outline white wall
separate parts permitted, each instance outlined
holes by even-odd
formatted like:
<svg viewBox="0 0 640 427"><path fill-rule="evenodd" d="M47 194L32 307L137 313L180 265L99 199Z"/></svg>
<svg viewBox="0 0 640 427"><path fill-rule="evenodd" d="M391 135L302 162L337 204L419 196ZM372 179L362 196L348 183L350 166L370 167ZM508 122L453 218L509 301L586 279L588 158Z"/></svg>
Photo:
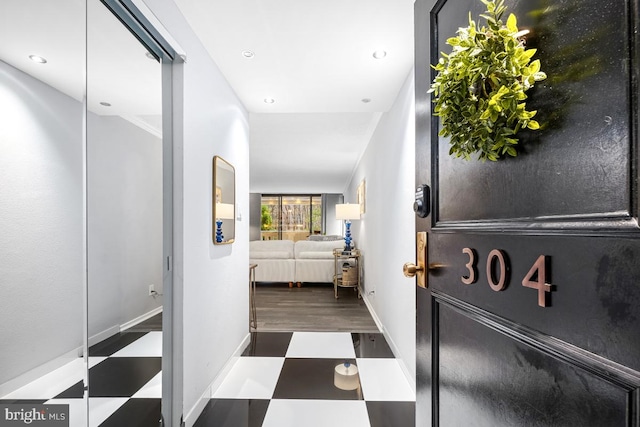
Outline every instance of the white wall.
<svg viewBox="0 0 640 427"><path fill-rule="evenodd" d="M186 52L187 60L183 67L184 77L184 121L182 155L173 159L183 170L183 189L177 188L175 196L182 204L182 243L183 266L175 266L179 273L182 269L183 308L183 325L184 415L188 426L195 420L202 397L238 347L248 336L249 151L249 129L247 112L183 17L176 5L170 0L145 0L147 4ZM230 245L212 245L212 159L215 154L221 156L236 168L236 199L237 213L243 220L236 222L236 242Z"/></svg>
<svg viewBox="0 0 640 427"><path fill-rule="evenodd" d="M83 234L82 105L66 95L0 61L0 178L0 328L0 385L81 346L83 329Z"/></svg>
<svg viewBox="0 0 640 427"><path fill-rule="evenodd" d="M161 306L162 298L148 296L149 285L154 284L156 292L162 293L162 274L163 270L162 247L162 143L161 139L116 116L98 116L89 112L87 119L88 251L88 271L89 337L111 330L119 331L120 326Z"/></svg>
<svg viewBox="0 0 640 427"><path fill-rule="evenodd" d="M365 298L384 327L385 336L389 339L396 355L404 364L411 379L415 380L415 281L403 277L402 264L415 258L415 236L414 215L412 208L414 193L415 125L414 90L413 71L407 78L392 108L382 116L377 128L345 191L345 202L356 202L356 190L362 179L366 181L366 211L361 220L352 222L352 234L363 254Z"/></svg>

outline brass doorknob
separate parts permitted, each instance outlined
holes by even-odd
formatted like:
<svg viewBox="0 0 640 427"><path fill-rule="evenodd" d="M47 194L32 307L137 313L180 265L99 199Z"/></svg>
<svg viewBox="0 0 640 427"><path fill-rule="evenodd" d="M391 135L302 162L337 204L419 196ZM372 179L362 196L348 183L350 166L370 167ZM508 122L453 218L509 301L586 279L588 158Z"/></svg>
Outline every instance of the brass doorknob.
<svg viewBox="0 0 640 427"><path fill-rule="evenodd" d="M411 278L416 276L417 272L425 270L424 269L424 268L420 266L415 265L414 263L408 262L404 264L403 269L403 274L407 277Z"/></svg>

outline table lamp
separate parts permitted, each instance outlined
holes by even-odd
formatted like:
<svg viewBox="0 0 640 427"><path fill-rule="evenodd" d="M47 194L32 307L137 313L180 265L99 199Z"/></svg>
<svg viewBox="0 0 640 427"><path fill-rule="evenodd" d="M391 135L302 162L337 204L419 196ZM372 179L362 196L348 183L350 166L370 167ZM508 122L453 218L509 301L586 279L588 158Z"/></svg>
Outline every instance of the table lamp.
<svg viewBox="0 0 640 427"><path fill-rule="evenodd" d="M222 231L222 225L223 219L234 219L234 205L227 203L215 203L216 227L216 242L220 243L224 241L224 237Z"/></svg>
<svg viewBox="0 0 640 427"><path fill-rule="evenodd" d="M350 204L336 204L336 219L341 220L345 220L345 245L344 252L351 252L351 234L350 230L351 220L360 220L360 204Z"/></svg>

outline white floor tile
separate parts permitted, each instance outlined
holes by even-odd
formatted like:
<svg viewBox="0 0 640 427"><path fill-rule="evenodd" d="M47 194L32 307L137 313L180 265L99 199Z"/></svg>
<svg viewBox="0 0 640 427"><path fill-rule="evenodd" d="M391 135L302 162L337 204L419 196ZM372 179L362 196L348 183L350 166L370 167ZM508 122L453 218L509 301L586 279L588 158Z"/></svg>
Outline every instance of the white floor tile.
<svg viewBox="0 0 640 427"><path fill-rule="evenodd" d="M131 398L162 398L162 372L160 372L146 384L137 392Z"/></svg>
<svg viewBox="0 0 640 427"><path fill-rule="evenodd" d="M85 377L86 370L86 366L83 358L76 358L63 366L39 378L7 395L1 398L6 399L50 399L69 388Z"/></svg>
<svg viewBox="0 0 640 427"><path fill-rule="evenodd" d="M368 401L415 401L415 394L396 359L385 359L363 358L356 361L359 371L360 380L364 399Z"/></svg>
<svg viewBox="0 0 640 427"><path fill-rule="evenodd" d="M87 401L84 399L53 399L44 403L47 405L69 405L69 427L86 427L87 423Z"/></svg>
<svg viewBox="0 0 640 427"><path fill-rule="evenodd" d="M219 388L213 394L213 398L267 399L272 397L281 370L284 362L284 358L260 357L240 357L223 381Z"/></svg>
<svg viewBox="0 0 640 427"><path fill-rule="evenodd" d="M285 357L294 358L355 358L355 354L351 333L306 332L294 332Z"/></svg>
<svg viewBox="0 0 640 427"><path fill-rule="evenodd" d="M112 355L112 357L162 357L162 331L151 331Z"/></svg>
<svg viewBox="0 0 640 427"><path fill-rule="evenodd" d="M359 401L301 400L271 400L262 427L359 427L370 427L365 401Z"/></svg>
<svg viewBox="0 0 640 427"><path fill-rule="evenodd" d="M97 427L130 399L122 397L120 398L89 398L89 427Z"/></svg>

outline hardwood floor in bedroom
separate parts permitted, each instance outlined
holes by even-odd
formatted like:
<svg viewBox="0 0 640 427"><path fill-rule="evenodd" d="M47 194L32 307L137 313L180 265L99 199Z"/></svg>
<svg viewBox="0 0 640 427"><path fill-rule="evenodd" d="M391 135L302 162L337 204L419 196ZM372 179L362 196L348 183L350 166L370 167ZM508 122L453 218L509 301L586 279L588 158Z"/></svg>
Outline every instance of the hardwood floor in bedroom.
<svg viewBox="0 0 640 427"><path fill-rule="evenodd" d="M378 329L363 300L357 296L355 290L347 288L339 288L339 299L334 298L334 289L332 284L305 284L300 288L295 287L289 288L287 284L274 284L258 283L256 287L257 331L296 331L337 332L378 332Z"/></svg>

